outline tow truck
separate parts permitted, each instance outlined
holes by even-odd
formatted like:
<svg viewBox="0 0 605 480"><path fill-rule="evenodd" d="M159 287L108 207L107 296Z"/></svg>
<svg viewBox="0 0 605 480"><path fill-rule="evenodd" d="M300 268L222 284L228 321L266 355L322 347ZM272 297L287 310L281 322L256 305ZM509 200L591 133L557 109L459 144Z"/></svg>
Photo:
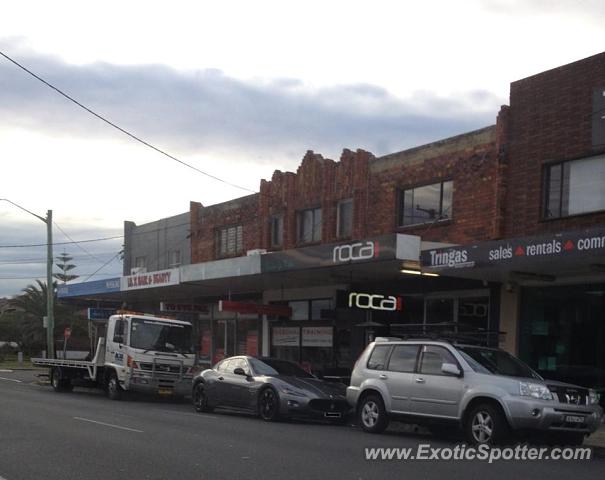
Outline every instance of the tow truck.
<svg viewBox="0 0 605 480"><path fill-rule="evenodd" d="M119 400L125 391L130 391L179 397L190 395L195 357L192 345L192 325L188 322L141 313L119 311L107 319L106 338L99 335L96 348L89 356L91 360L82 360L35 358L31 360L34 365L48 368L52 388L58 392L72 391L74 385L104 388L111 400Z"/></svg>

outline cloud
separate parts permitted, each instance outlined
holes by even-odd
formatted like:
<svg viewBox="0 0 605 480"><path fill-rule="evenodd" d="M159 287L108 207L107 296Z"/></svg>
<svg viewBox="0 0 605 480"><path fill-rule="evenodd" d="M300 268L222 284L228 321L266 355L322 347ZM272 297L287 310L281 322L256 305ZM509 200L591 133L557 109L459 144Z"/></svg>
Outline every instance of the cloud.
<svg viewBox="0 0 605 480"><path fill-rule="evenodd" d="M208 151L247 152L252 162L264 157L274 159L276 155L294 155L291 162L297 162L306 150L310 149L336 156L343 147L367 149L379 155L443 138L494 123L498 108L504 101L490 92L478 91L461 92L455 99L441 97L434 92L416 92L404 99L395 97L379 85L353 84L311 88L298 79L244 80L233 78L218 70L180 71L161 65L126 66L103 63L72 65L52 56L38 54L22 47L18 39L0 40L0 49L79 101L133 133L175 154L203 154ZM29 128L60 136L109 138L131 141L82 110L4 59L0 57L0 113L3 125Z"/></svg>
<svg viewBox="0 0 605 480"><path fill-rule="evenodd" d="M599 22L605 17L605 3L601 0L493 0L478 0L485 10L495 13L513 16L530 15L557 15L585 17L587 20Z"/></svg>

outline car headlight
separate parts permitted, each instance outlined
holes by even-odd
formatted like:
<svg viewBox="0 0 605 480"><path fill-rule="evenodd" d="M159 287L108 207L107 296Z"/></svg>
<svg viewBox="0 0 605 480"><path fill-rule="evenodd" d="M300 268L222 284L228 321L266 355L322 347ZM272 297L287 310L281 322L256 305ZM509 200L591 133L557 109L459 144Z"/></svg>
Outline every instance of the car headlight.
<svg viewBox="0 0 605 480"><path fill-rule="evenodd" d="M301 397L306 397L307 395L304 391L300 390L291 387L285 386L287 387L282 387L282 392L288 395L296 396Z"/></svg>
<svg viewBox="0 0 605 480"><path fill-rule="evenodd" d="M588 403L592 405L593 404L598 404L600 400L600 396L598 392L597 391L593 389L589 389L588 399Z"/></svg>
<svg viewBox="0 0 605 480"><path fill-rule="evenodd" d="M548 387L542 384L533 383L525 382L519 382L519 392L520 396L532 397L533 398L545 400L553 400L553 396Z"/></svg>

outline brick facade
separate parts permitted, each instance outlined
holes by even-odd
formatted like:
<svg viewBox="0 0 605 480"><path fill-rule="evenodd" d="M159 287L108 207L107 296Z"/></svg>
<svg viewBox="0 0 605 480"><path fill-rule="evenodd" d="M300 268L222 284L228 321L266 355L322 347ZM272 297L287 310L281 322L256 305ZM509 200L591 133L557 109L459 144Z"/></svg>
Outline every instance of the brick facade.
<svg viewBox="0 0 605 480"><path fill-rule="evenodd" d="M505 237L512 237L529 235L546 232L578 229L605 222L605 213L584 215L555 220L542 220L543 198L543 167L546 163L579 158L605 152L605 145L592 147L593 93L595 88L605 88L605 52L597 55L526 78L512 83L510 93L510 124L508 158L508 190L506 196Z"/></svg>
<svg viewBox="0 0 605 480"><path fill-rule="evenodd" d="M419 235L424 240L461 244L554 231L576 229L605 223L605 212L547 221L542 219L543 167L546 162L574 159L605 152L605 145L593 145L595 136L592 131L595 88L605 88L605 52L598 55L511 83L510 106L503 106L498 114L495 125L422 146L376 158L370 152L344 150L338 162L311 151L307 152L296 172L275 171L271 180L261 180L260 193L208 207L191 202L192 244L192 263L216 259L215 233L218 227L243 224L243 254L252 249L270 249L271 215L283 215L283 241L280 249L297 248L297 212L304 209L322 207L321 243L337 242L337 210L339 200L353 198L353 240L397 232ZM450 219L414 226L398 227L399 191L440 181L453 180L452 214Z"/></svg>

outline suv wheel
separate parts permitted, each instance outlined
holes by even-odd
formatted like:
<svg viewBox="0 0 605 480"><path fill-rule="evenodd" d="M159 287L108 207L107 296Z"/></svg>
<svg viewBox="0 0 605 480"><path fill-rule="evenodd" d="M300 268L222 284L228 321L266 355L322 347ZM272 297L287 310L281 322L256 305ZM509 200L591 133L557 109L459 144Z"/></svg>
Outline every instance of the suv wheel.
<svg viewBox="0 0 605 480"><path fill-rule="evenodd" d="M358 409L358 421L364 431L371 433L379 433L383 431L387 428L389 421L382 399L378 395L372 394L363 398Z"/></svg>
<svg viewBox="0 0 605 480"><path fill-rule="evenodd" d="M467 416L465 421L464 428L466 438L469 443L476 445L484 444L491 445L498 444L506 441L509 434L509 428L506 419L499 409L490 404L480 404L472 409Z"/></svg>

